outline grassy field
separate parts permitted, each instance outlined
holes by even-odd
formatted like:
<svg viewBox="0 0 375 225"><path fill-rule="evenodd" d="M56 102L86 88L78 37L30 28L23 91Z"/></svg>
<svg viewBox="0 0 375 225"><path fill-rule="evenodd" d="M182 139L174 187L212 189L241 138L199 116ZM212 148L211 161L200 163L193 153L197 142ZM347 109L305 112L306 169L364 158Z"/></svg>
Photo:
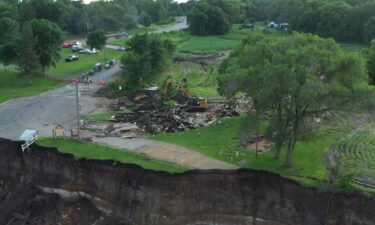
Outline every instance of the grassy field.
<svg viewBox="0 0 375 225"><path fill-rule="evenodd" d="M38 145L49 147L53 147L57 148L60 152L72 154L77 159L85 158L85 159L108 160L112 160L117 161L123 163L131 164L135 164L147 169L170 172L171 173L179 173L189 170L180 166L165 162L157 160L152 159L142 154L135 153L133 152L120 150L108 147L87 142L70 139L63 139L43 138L38 141Z"/></svg>
<svg viewBox="0 0 375 225"><path fill-rule="evenodd" d="M365 44L348 43L339 43L341 47L345 52L349 52L360 51L367 47Z"/></svg>
<svg viewBox="0 0 375 225"><path fill-rule="evenodd" d="M14 98L24 97L36 95L63 85L67 83L63 82L44 77L34 77L30 80L24 77L20 77L15 69L16 68L8 68L6 69L2 66L0 66L0 75L1 79L0 86L0 103L7 101Z"/></svg>
<svg viewBox="0 0 375 225"><path fill-rule="evenodd" d="M216 75L217 65L210 65L202 66L198 64L189 62L182 63L175 63L171 65L169 69L162 74L159 78L157 82L160 87L163 87L168 79L170 78L177 82L182 82L183 78L186 78L188 82L188 86L191 92L196 95L206 97L218 96L216 88Z"/></svg>
<svg viewBox="0 0 375 225"><path fill-rule="evenodd" d="M325 157L329 147L335 143L340 137L340 133L332 133L324 131L316 131L309 140L303 141L297 143L294 156L294 166L290 169L285 169L282 165L284 160L285 150L278 161L273 159L273 152L271 151L261 154L257 160L254 152L242 149L239 145L238 137L242 129L244 130L243 124L246 124L248 119L244 116L235 118L221 119L214 127L206 127L195 130L191 130L183 133L161 134L151 137L151 139L169 142L187 147L193 149L206 155L217 159L233 163L243 168L251 168L273 172L298 181L308 186L320 187L318 186L328 178L328 170L325 164ZM238 156L235 155L238 151Z"/></svg>
<svg viewBox="0 0 375 225"><path fill-rule="evenodd" d="M284 32L280 32L273 29L268 29L263 26L258 26L255 30L247 29L243 29L237 24L233 25L229 33L224 35L204 36L191 36L186 32L185 32L189 37L184 40L188 40L178 45L178 53L199 54L208 54L224 50L231 50L238 46L244 38L252 34L265 34L270 36L279 37L284 36L289 34Z"/></svg>
<svg viewBox="0 0 375 225"><path fill-rule="evenodd" d="M334 149L337 151L339 159L338 172L341 175L345 175L351 174L355 177L368 182L375 184L375 135L368 133L363 133L350 136L342 140L335 145Z"/></svg>
<svg viewBox="0 0 375 225"><path fill-rule="evenodd" d="M49 76L63 78L69 78L77 75L83 72L86 72L92 68L93 68L94 64L99 63L103 63L105 60L105 52L104 50L97 54L92 55L86 54L79 54L76 52L72 52L70 48L62 49L61 54L61 58L54 69L52 66L47 72ZM107 49L107 59L120 59L123 53L112 49ZM73 62L66 62L64 61L66 57L73 54L78 56L81 58L77 61Z"/></svg>

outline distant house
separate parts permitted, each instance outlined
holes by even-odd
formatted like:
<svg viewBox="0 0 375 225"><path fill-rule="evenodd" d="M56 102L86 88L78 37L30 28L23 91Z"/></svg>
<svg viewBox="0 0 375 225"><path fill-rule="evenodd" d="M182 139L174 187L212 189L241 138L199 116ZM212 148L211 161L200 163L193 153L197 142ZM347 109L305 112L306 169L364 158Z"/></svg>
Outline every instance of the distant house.
<svg viewBox="0 0 375 225"><path fill-rule="evenodd" d="M267 23L267 27L270 28L277 28L278 27L278 23L277 25L274 21L271 21Z"/></svg>

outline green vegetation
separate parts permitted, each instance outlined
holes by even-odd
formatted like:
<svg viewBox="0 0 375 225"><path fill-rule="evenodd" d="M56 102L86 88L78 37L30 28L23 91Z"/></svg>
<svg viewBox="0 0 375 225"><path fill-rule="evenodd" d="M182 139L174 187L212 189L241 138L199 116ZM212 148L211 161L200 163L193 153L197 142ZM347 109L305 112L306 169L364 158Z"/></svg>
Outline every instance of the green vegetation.
<svg viewBox="0 0 375 225"><path fill-rule="evenodd" d="M188 85L189 90L195 95L199 96L208 97L218 96L216 85L216 75L217 65L210 65L202 66L196 63L186 62L178 63L173 64L159 77L157 82L160 87L164 87L168 79L171 79L181 84L184 78L187 79Z"/></svg>
<svg viewBox="0 0 375 225"><path fill-rule="evenodd" d="M357 52L361 51L367 47L367 46L363 44L349 43L340 43L341 48L346 52L353 52L357 51Z"/></svg>
<svg viewBox="0 0 375 225"><path fill-rule="evenodd" d="M121 57L121 62L124 68L122 73L123 79L126 83L126 89L131 90L135 90L141 87L141 86L148 85L156 80L159 75L167 68L172 58L172 55L175 49L171 41L166 40L162 40L159 36L155 35L144 34L142 35L137 35L131 39L129 44L131 51L126 52L122 58Z"/></svg>
<svg viewBox="0 0 375 225"><path fill-rule="evenodd" d="M55 68L51 67L47 72L50 76L62 78L67 78L78 75L79 73L86 72L92 68L97 62L104 63L105 59L105 50L103 50L97 54L79 54L76 52L74 52L69 48L65 49L62 49L61 54L61 58L57 63ZM123 53L112 49L107 49L107 59L119 59ZM78 61L72 62L65 62L64 60L66 56L73 55L79 55L80 59Z"/></svg>
<svg viewBox="0 0 375 225"><path fill-rule="evenodd" d="M348 102L358 95L365 96L370 88L368 84L368 76L364 59L358 54L345 54L333 40L321 38L315 35L294 33L286 38L271 38L260 36L251 36L243 42L242 46L235 51L231 57L222 63L218 79L219 93L228 97L234 96L242 91L252 98L254 102L254 109L261 114L266 113L272 117L271 125L272 133L277 134L272 138L276 145L276 150L275 158L279 158L279 152L285 143L288 147L288 153L285 159L284 167L292 167L294 148L303 126L303 122L313 117L324 113Z"/></svg>
<svg viewBox="0 0 375 225"><path fill-rule="evenodd" d="M59 81L44 77L35 76L31 80L26 77L20 77L13 67L5 69L3 66L0 66L0 74L1 79L0 86L0 103L7 101L14 98L24 97L36 95L41 93L55 88L63 85L66 83Z"/></svg>
<svg viewBox="0 0 375 225"><path fill-rule="evenodd" d="M295 162L292 168L288 169L282 166L282 160L277 160L273 159L273 151L266 152L260 155L258 159L255 159L255 153L240 147L238 137L243 124L246 123L247 118L244 116L234 118L222 119L212 127L205 127L181 133L159 134L150 138L150 139L168 142L187 147L208 156L235 164L242 168L250 168L273 172L298 181L308 186L314 186L318 187L321 183L327 180L329 172L325 165L325 156L330 146L336 142L340 138L342 134L338 133L333 133L322 130L313 133L309 139L298 142L296 145L294 158ZM285 156L285 149L283 149L282 156ZM254 133L254 130L249 132L249 134ZM235 156L238 151L239 157Z"/></svg>
<svg viewBox="0 0 375 225"><path fill-rule="evenodd" d="M230 29L231 24L228 19L228 16L221 7L212 4L208 1L201 1L194 4L187 17L190 24L189 29L190 33L197 35L214 35L223 34L227 33Z"/></svg>
<svg viewBox="0 0 375 225"><path fill-rule="evenodd" d="M337 161L331 163L336 164L336 169L337 175L342 177L351 174L355 177L360 179L371 183L375 183L375 135L368 133L363 133L350 136L340 141L335 145L333 149L337 152Z"/></svg>
<svg viewBox="0 0 375 225"><path fill-rule="evenodd" d="M61 139L47 138L43 138L38 141L39 145L47 147L53 147L57 148L59 152L72 154L77 160L82 158L86 159L107 160L112 160L117 161L122 163L135 164L147 169L170 172L171 173L177 173L186 171L188 169L176 165L161 161L152 159L142 154L112 148L83 141L79 141L74 139Z"/></svg>

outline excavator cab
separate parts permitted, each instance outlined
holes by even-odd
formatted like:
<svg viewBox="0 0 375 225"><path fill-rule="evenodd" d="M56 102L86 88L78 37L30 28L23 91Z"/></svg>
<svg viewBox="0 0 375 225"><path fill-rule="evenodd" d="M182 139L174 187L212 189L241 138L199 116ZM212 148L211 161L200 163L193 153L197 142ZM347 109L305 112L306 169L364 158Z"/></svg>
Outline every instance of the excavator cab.
<svg viewBox="0 0 375 225"><path fill-rule="evenodd" d="M194 110L202 110L202 111L207 109L208 107L208 103L207 99L200 97L190 97L188 100L188 105L189 109Z"/></svg>
<svg viewBox="0 0 375 225"><path fill-rule="evenodd" d="M185 77L182 81L182 85L176 85L175 81L171 79L168 80L165 86L163 93L164 96L167 96L169 91L173 90L175 87L177 90L176 96L180 93L185 105L187 102L187 107L192 111L203 111L207 109L208 107L208 102L205 98L199 97L193 97L193 95L189 89L188 87L187 80Z"/></svg>

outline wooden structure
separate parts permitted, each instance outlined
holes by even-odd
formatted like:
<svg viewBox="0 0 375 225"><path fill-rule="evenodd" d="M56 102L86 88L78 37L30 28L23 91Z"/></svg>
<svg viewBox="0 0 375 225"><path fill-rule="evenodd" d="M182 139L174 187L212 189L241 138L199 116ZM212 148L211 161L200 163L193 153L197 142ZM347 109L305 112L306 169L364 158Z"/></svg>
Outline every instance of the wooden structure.
<svg viewBox="0 0 375 225"><path fill-rule="evenodd" d="M63 137L65 136L64 127L62 125L58 124L57 124L53 130L52 129L53 137Z"/></svg>

